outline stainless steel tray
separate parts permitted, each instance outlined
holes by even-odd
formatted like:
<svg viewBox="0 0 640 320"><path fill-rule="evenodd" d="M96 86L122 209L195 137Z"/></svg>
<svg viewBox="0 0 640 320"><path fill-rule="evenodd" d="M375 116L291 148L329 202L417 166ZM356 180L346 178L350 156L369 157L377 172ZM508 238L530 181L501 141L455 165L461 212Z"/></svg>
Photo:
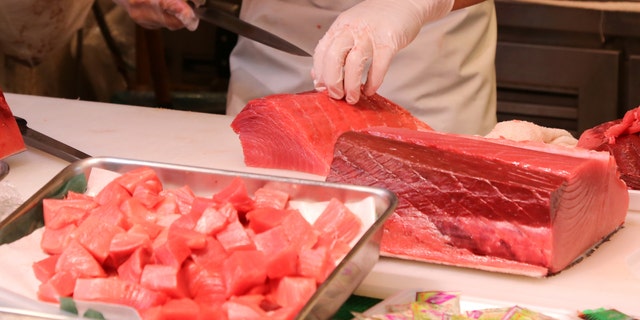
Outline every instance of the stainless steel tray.
<svg viewBox="0 0 640 320"><path fill-rule="evenodd" d="M197 194L210 195L226 186L235 178L239 177L244 181L250 194L267 183L282 183L295 190L290 199L313 202L321 202L336 198L344 202L355 202L369 197L373 199L375 204L375 219L369 224L365 223L366 230L354 245L352 249L341 261L329 277L318 289L295 319L328 319L335 313L371 270L379 258L379 248L383 223L394 211L398 201L395 194L385 189L289 178L163 163L117 158L95 157L77 161L67 166L3 221L0 221L0 244L10 243L23 237L43 226L42 200L46 198L62 198L70 190L83 193L87 187L87 179L93 167L122 173L143 166L154 168L166 188L188 185Z"/></svg>

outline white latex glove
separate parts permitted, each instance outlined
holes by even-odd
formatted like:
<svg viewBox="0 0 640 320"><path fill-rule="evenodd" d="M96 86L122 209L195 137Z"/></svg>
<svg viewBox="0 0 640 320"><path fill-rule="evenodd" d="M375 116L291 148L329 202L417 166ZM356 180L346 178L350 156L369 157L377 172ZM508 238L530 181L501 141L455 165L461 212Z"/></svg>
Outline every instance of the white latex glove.
<svg viewBox="0 0 640 320"><path fill-rule="evenodd" d="M193 31L197 28L199 21L195 14L185 0L112 0L116 3L126 9L130 17L138 24L143 27L150 29L155 29L165 27L171 30L176 30L185 27L189 30ZM199 0L191 2L201 5L205 0Z"/></svg>
<svg viewBox="0 0 640 320"><path fill-rule="evenodd" d="M327 90L332 98L339 99L345 98L348 103L355 103L359 100L364 73L367 71L363 94L373 95L380 86L386 73L392 58L397 52L414 40L423 25L447 15L452 9L455 0L365 0L341 13L318 44L314 52L312 76L317 91Z"/></svg>

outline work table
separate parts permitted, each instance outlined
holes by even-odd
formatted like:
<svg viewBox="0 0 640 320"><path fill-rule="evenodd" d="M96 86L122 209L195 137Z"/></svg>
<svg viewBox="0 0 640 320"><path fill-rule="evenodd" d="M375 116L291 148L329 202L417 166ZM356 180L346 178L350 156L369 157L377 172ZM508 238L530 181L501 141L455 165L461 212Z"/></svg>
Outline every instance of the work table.
<svg viewBox="0 0 640 320"><path fill-rule="evenodd" d="M25 118L31 128L46 134L93 156L109 156L266 174L319 180L323 177L289 171L252 168L244 166L241 147L238 137L229 127L233 117L211 114L31 96L5 93L7 101L15 115ZM382 258L357 290L356 294L383 299L403 289L417 289L459 291L465 296L486 301L563 310L572 314L578 310L606 307L615 308L632 315L640 316L640 213L630 212L625 227L583 261L555 276L541 279L386 258ZM12 169L3 182L13 185L25 200L69 163L36 150L30 149L6 159Z"/></svg>

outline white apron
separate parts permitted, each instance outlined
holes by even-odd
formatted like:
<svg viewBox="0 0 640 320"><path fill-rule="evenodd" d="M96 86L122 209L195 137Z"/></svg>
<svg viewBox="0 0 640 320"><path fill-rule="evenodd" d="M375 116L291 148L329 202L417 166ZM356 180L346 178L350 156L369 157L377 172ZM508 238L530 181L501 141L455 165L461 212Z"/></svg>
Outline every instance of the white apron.
<svg viewBox="0 0 640 320"><path fill-rule="evenodd" d="M496 94L494 65L496 42L496 19L493 0L488 0L480 4L453 12L441 20L424 26L416 39L394 57L378 93L407 109L438 131L484 135L492 129L496 122ZM295 93L314 89L311 77L312 58L290 55L239 36L238 42L231 54L230 63L231 75L227 100L227 114L235 115L252 99L276 93ZM361 0L243 0L240 18L266 29L310 52L340 12L351 7Z"/></svg>

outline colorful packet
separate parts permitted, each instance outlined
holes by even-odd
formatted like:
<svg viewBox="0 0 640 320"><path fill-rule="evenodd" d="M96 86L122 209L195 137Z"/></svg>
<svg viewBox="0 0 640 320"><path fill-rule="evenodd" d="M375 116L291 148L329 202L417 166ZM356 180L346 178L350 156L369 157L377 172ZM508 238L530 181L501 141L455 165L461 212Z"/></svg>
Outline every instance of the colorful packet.
<svg viewBox="0 0 640 320"><path fill-rule="evenodd" d="M385 307L386 314L382 314L371 316L367 316L357 313L352 313L357 320L552 320L553 318L520 306L516 306L505 308L492 308L461 312L460 303L460 294L456 292L436 291L422 291L416 293L415 301L405 304L399 304L389 305ZM591 320L609 319L607 318L584 318ZM630 318L611 318L614 320L625 320Z"/></svg>
<svg viewBox="0 0 640 320"><path fill-rule="evenodd" d="M440 307L442 306L434 305L422 302L415 302L411 304L411 309L412 315L414 320L452 320L457 314L447 312Z"/></svg>
<svg viewBox="0 0 640 320"><path fill-rule="evenodd" d="M390 313L367 316L361 313L352 312L352 315L358 320L412 320L414 319L412 314L410 313Z"/></svg>
<svg viewBox="0 0 640 320"><path fill-rule="evenodd" d="M425 303L431 305L434 309L439 310L446 313L453 314L460 314L460 292L434 291L423 291L421 292L417 292L415 301L419 303Z"/></svg>
<svg viewBox="0 0 640 320"><path fill-rule="evenodd" d="M615 309L611 309L599 308L600 309L588 310L584 310L579 314L580 318L588 320L631 320L636 318L627 315Z"/></svg>
<svg viewBox="0 0 640 320"><path fill-rule="evenodd" d="M553 318L531 310L517 306L506 308L493 308L478 310L469 311L465 312L465 316L470 319L485 320L549 320L553 319Z"/></svg>

